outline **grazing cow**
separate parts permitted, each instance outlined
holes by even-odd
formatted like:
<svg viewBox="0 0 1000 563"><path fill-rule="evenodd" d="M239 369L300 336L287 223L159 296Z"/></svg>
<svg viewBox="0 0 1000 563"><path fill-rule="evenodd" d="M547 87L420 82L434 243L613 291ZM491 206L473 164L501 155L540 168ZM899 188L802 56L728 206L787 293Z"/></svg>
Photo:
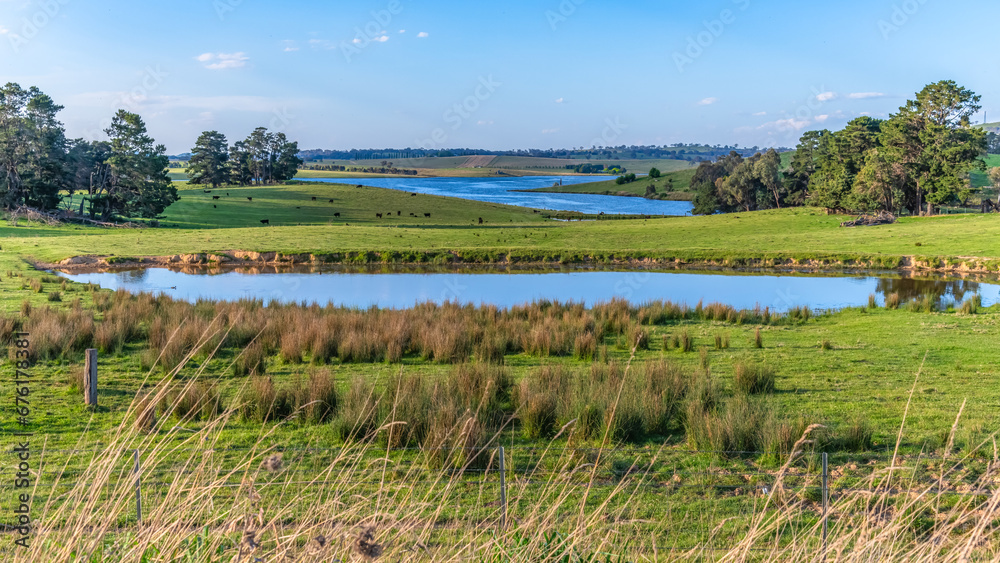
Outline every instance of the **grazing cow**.
<svg viewBox="0 0 1000 563"><path fill-rule="evenodd" d="M207 193L211 193L211 190L203 190L205 194L206 193L207 195Z"/></svg>
<svg viewBox="0 0 1000 563"><path fill-rule="evenodd" d="M313 201L316 201L317 199L318 198L314 196L310 199Z"/></svg>
<svg viewBox="0 0 1000 563"><path fill-rule="evenodd" d="M478 220L478 224L481 225L482 225L484 221L483 221L482 217L479 217Z"/></svg>
<svg viewBox="0 0 1000 563"><path fill-rule="evenodd" d="M249 196L247 198L248 201L252 202L253 200L253 198Z"/></svg>
<svg viewBox="0 0 1000 563"><path fill-rule="evenodd" d="M333 203L334 201L333 199L329 199L329 203Z"/></svg>
<svg viewBox="0 0 1000 563"><path fill-rule="evenodd" d="M296 209L301 209L301 207L300 206L296 206Z"/></svg>
<svg viewBox="0 0 1000 563"><path fill-rule="evenodd" d="M226 194L227 198L229 195L228 191Z"/></svg>
<svg viewBox="0 0 1000 563"><path fill-rule="evenodd" d="M264 219L260 220L260 223L265 225L269 225L269 219Z"/></svg>
<svg viewBox="0 0 1000 563"><path fill-rule="evenodd" d="M340 217L340 213L338 212L336 212L335 214L334 212L334 216L338 218Z"/></svg>
<svg viewBox="0 0 1000 563"><path fill-rule="evenodd" d="M397 211L397 216L401 216L401 211Z"/></svg>
<svg viewBox="0 0 1000 563"><path fill-rule="evenodd" d="M363 186L359 184L360 185L355 186L358 188L362 188Z"/></svg>
<svg viewBox="0 0 1000 563"><path fill-rule="evenodd" d="M429 213L424 213L424 217L427 218L431 217L431 214Z"/></svg>
<svg viewBox="0 0 1000 563"><path fill-rule="evenodd" d="M416 194L418 193L412 193L409 195L414 196L418 195Z"/></svg>
<svg viewBox="0 0 1000 563"><path fill-rule="evenodd" d="M411 213L408 214L412 217L415 217L415 214L411 212Z"/></svg>
<svg viewBox="0 0 1000 563"><path fill-rule="evenodd" d="M220 196L212 196L212 199L215 200L219 200L220 198Z"/></svg>
<svg viewBox="0 0 1000 563"><path fill-rule="evenodd" d="M213 208L217 208L217 206L213 204Z"/></svg>
<svg viewBox="0 0 1000 563"><path fill-rule="evenodd" d="M383 214L381 213L376 213L376 217L380 219L383 218Z"/></svg>

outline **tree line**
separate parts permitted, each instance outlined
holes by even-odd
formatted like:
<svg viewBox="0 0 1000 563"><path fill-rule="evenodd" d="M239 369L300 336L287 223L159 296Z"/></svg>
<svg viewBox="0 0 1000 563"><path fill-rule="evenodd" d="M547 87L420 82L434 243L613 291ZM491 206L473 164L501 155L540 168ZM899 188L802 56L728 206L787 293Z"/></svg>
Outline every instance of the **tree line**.
<svg viewBox="0 0 1000 563"><path fill-rule="evenodd" d="M838 211L883 211L933 214L937 206L966 202L972 190L970 172L985 169L983 157L988 148L986 131L971 125L971 117L980 110L980 96L952 81L941 81L925 87L895 113L884 120L863 116L850 121L841 131L809 131L802 136L789 166L781 172L780 157L773 149L746 159L735 152L699 166L691 183L696 194L694 212L698 214L765 209L801 205L815 205Z"/></svg>
<svg viewBox="0 0 1000 563"><path fill-rule="evenodd" d="M189 183L210 185L214 188L224 184L259 185L278 183L294 178L303 161L298 155L298 142L289 141L284 133L271 133L264 127L258 127L248 137L229 146L225 136L217 131L205 131L199 137L192 151L188 169Z"/></svg>
<svg viewBox="0 0 1000 563"><path fill-rule="evenodd" d="M45 212L57 209L66 194L71 198L77 193L87 194L79 206L79 213L106 220L119 216L154 218L179 197L166 172L168 160L163 145L155 144L140 116L123 110L116 112L106 132L108 141L89 141L82 139L68 139L56 114L64 108L36 87L25 89L15 83L8 83L0 89L0 205L7 210L28 206Z"/></svg>

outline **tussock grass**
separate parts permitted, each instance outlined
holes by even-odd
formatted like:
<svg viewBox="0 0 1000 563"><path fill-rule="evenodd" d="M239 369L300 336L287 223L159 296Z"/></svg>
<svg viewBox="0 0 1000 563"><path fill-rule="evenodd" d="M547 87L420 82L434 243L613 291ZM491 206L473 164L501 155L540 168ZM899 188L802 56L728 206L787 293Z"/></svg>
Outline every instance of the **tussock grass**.
<svg viewBox="0 0 1000 563"><path fill-rule="evenodd" d="M775 375L773 369L769 366L763 363L752 362L748 361L739 361L734 364L734 372L733 387L737 394L744 395L750 395L772 393L775 389Z"/></svg>

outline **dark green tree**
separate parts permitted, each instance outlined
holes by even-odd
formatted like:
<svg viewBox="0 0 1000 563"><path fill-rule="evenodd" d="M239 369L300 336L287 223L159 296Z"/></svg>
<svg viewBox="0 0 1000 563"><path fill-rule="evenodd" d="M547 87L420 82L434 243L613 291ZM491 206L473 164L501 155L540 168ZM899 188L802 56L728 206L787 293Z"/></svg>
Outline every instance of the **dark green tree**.
<svg viewBox="0 0 1000 563"><path fill-rule="evenodd" d="M109 168L108 181L92 199L92 207L97 209L103 219L108 220L116 215L152 218L160 214L171 204L179 199L177 192L167 174L168 159L163 145L155 145L153 140L147 133L146 127L140 116L120 109L112 120L111 126L105 130L110 139L111 152L106 162Z"/></svg>
<svg viewBox="0 0 1000 563"><path fill-rule="evenodd" d="M197 140L190 159L188 175L191 183L211 185L213 189L229 180L230 172L228 168L229 155L226 137L217 131L206 131L201 134Z"/></svg>
<svg viewBox="0 0 1000 563"><path fill-rule="evenodd" d="M0 201L5 209L23 205L43 209L54 209L60 201L59 191L67 185L66 157L67 145L62 124L56 119L56 115L63 107L54 103L52 99L35 87L26 90L14 83L8 83L0 89Z"/></svg>
<svg viewBox="0 0 1000 563"><path fill-rule="evenodd" d="M889 150L888 158L904 167L908 179L906 205L913 214L923 213L925 203L927 213L933 213L934 207L958 199L968 190L967 174L974 169L985 170L985 165L980 157L986 153L986 131L971 126L971 117L980 110L980 96L952 81L940 81L924 88L885 123L880 141Z"/></svg>
<svg viewBox="0 0 1000 563"><path fill-rule="evenodd" d="M649 174L648 174L650 178L657 178L661 177L661 173L657 168L653 167L649 172Z"/></svg>

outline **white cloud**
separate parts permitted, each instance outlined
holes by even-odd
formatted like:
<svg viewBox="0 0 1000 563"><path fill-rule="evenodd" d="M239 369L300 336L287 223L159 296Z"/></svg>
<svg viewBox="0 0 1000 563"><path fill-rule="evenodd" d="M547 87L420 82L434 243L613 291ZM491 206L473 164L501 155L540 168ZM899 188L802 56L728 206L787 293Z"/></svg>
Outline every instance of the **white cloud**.
<svg viewBox="0 0 1000 563"><path fill-rule="evenodd" d="M865 99L885 97L885 93L875 92L862 92L860 93L854 93L848 94L848 98L853 99Z"/></svg>
<svg viewBox="0 0 1000 563"><path fill-rule="evenodd" d="M389 37L386 35L381 35L381 36L373 38L373 41L380 42L385 42L389 40Z"/></svg>
<svg viewBox="0 0 1000 563"><path fill-rule="evenodd" d="M361 39L356 37L352 41L352 43L356 44L360 44L362 41Z"/></svg>
<svg viewBox="0 0 1000 563"><path fill-rule="evenodd" d="M767 115L767 113L766 111L763 111L755 113L752 115L758 117Z"/></svg>
<svg viewBox="0 0 1000 563"><path fill-rule="evenodd" d="M558 132L559 131L558 127L553 129L544 129L540 132L543 134L550 134Z"/></svg>
<svg viewBox="0 0 1000 563"><path fill-rule="evenodd" d="M6 28L2 26L0 26L0 35L5 35L9 33L9 30Z"/></svg>
<svg viewBox="0 0 1000 563"><path fill-rule="evenodd" d="M814 118L818 122L822 122L820 123L827 121L830 117L831 116L825 114L823 115L819 115Z"/></svg>
<svg viewBox="0 0 1000 563"><path fill-rule="evenodd" d="M495 124L493 120L481 120L477 122L477 125L482 126L491 125Z"/></svg>
<svg viewBox="0 0 1000 563"><path fill-rule="evenodd" d="M218 70L239 68L244 67L249 59L243 52L238 52L234 53L205 53L195 58L200 62L205 63L205 68L212 70Z"/></svg>
<svg viewBox="0 0 1000 563"><path fill-rule="evenodd" d="M565 101L563 97L562 97L555 99L555 103L561 104Z"/></svg>
<svg viewBox="0 0 1000 563"><path fill-rule="evenodd" d="M429 33L425 32L419 32L417 36L419 38L424 38L429 37Z"/></svg>
<svg viewBox="0 0 1000 563"><path fill-rule="evenodd" d="M333 49L337 47L330 41L325 39L309 39L309 45L314 49ZM356 44L361 40L355 39Z"/></svg>
<svg viewBox="0 0 1000 563"><path fill-rule="evenodd" d="M698 102L698 105L711 105L717 102L719 98L711 97L707 97L709 98L705 98Z"/></svg>
<svg viewBox="0 0 1000 563"><path fill-rule="evenodd" d="M816 98L818 101L823 102L829 101L834 99L838 96L833 92L824 92L817 95Z"/></svg>
<svg viewBox="0 0 1000 563"><path fill-rule="evenodd" d="M400 29L399 32L401 34L405 33L407 31L404 29Z"/></svg>
<svg viewBox="0 0 1000 563"><path fill-rule="evenodd" d="M286 40L282 42L283 46L283 52L292 52L300 50L295 41L291 40Z"/></svg>
<svg viewBox="0 0 1000 563"><path fill-rule="evenodd" d="M800 120L793 118L786 119L782 119L766 123L758 127L758 129L796 130L801 130L811 124L811 121L807 120Z"/></svg>

